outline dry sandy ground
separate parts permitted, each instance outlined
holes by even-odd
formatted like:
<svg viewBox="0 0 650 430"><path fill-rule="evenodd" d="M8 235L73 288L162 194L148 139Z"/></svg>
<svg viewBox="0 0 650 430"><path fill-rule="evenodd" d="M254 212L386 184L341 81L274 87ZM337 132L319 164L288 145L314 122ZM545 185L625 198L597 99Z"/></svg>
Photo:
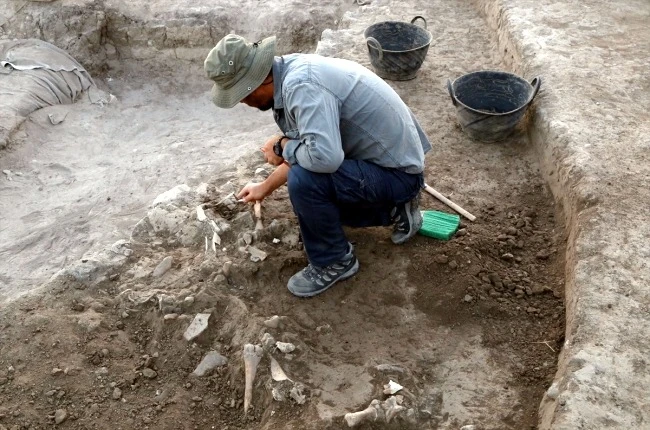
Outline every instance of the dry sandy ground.
<svg viewBox="0 0 650 430"><path fill-rule="evenodd" d="M434 28L448 28L437 37L417 80L392 84L420 119L434 146L426 171L428 182L479 217L448 243L419 236L401 248L390 244L388 229L350 230L362 266L359 275L312 300L298 300L286 291L286 279L306 263L285 189L263 202L265 230L254 232L249 208L217 204L249 180L262 165L255 149L263 137L275 131L271 117L243 108L223 112L210 105L206 82L181 75L201 69L155 70L127 64L120 72L96 76L102 89L118 98L102 108L86 102L35 112L0 158L0 168L22 173L2 182L2 293L6 298L37 287L61 268L65 268L37 294L19 298L0 312L0 428L46 428L56 421L68 428L306 429L345 428L343 414L365 408L372 399L386 400L382 386L392 380L401 383L404 410L388 428L458 428L466 424L486 429L535 428L539 401L553 377L564 331L563 286L565 240L561 218L539 174L535 154L521 129L505 143L482 145L462 135L444 87L445 80L478 68L500 68L483 20L474 9L459 1L366 7L343 20L340 32L329 34L325 44L338 55L369 64L362 44L353 42L364 22L425 14ZM261 343L265 333L298 347L289 355L267 347L256 376L252 411L243 415L243 345ZM222 242L215 252L205 252L204 237L208 222L197 219L195 208L201 201L211 204L206 214L222 228ZM275 400L272 395L286 388L270 379L270 356L276 359L304 396ZM193 189L208 182L207 191L147 210L157 195L183 182ZM228 362L202 378L190 374L209 350L226 356ZM191 343L182 334L198 312L210 313L209 329ZM254 263L239 248L244 240L268 253L266 260ZM129 239L137 221L145 216L130 242L119 242L99 257L92 254L119 239ZM52 112L68 112L65 122L53 127L44 119ZM174 262L161 277L152 273L166 256ZM428 196L423 196L422 207L449 211ZM268 327L266 319L280 315L280 325ZM386 428L377 422L365 428Z"/></svg>

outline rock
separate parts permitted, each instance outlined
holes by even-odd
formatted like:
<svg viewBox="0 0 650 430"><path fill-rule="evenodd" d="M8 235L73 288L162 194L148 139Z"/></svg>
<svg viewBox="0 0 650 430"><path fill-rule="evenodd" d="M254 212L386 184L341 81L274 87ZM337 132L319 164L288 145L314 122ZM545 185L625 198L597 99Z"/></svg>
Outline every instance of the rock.
<svg viewBox="0 0 650 430"><path fill-rule="evenodd" d="M316 328L316 332L323 334L328 334L332 332L332 329L331 325L327 324L323 325Z"/></svg>
<svg viewBox="0 0 650 430"><path fill-rule="evenodd" d="M115 400L117 400L121 399L122 395L122 392L120 388L116 387L115 387L112 394L112 398Z"/></svg>
<svg viewBox="0 0 650 430"><path fill-rule="evenodd" d="M447 264L449 260L447 255L443 254L439 254L435 256L434 257L434 261L439 264Z"/></svg>
<svg viewBox="0 0 650 430"><path fill-rule="evenodd" d="M210 317L210 313L198 313L195 317L191 324L186 330L184 334L184 338L189 342L196 338L206 330L208 326L208 321Z"/></svg>
<svg viewBox="0 0 650 430"><path fill-rule="evenodd" d="M465 425L461 427L460 430L477 430L477 427L474 425Z"/></svg>
<svg viewBox="0 0 650 430"><path fill-rule="evenodd" d="M232 221L232 227L237 231L254 230L255 222L251 213L247 211L246 212L242 212L237 215Z"/></svg>
<svg viewBox="0 0 650 430"><path fill-rule="evenodd" d="M517 228L513 227L508 227L507 231L506 231L508 235L515 236L519 233L518 232Z"/></svg>
<svg viewBox="0 0 650 430"><path fill-rule="evenodd" d="M306 396L302 393L303 389L302 385L298 383L296 383L290 392L290 396L297 404L301 405L305 403L306 401Z"/></svg>
<svg viewBox="0 0 650 430"><path fill-rule="evenodd" d="M227 279L223 274L217 274L214 279L213 282L214 285L217 286L225 284Z"/></svg>
<svg viewBox="0 0 650 430"><path fill-rule="evenodd" d="M516 296L521 297L523 297L525 294L524 290L523 290L520 288L516 288L514 292Z"/></svg>
<svg viewBox="0 0 650 430"><path fill-rule="evenodd" d="M508 261L512 261L514 259L514 255L510 253L506 253L501 256L502 259Z"/></svg>
<svg viewBox="0 0 650 430"><path fill-rule="evenodd" d="M548 250L542 250L536 254L536 258L542 260L547 260L550 256L552 252Z"/></svg>
<svg viewBox="0 0 650 430"><path fill-rule="evenodd" d="M279 316L275 315L270 318L269 319L264 321L264 325L269 328L277 329L279 327L281 320Z"/></svg>
<svg viewBox="0 0 650 430"><path fill-rule="evenodd" d="M51 372L51 375L55 376L63 373L64 372L63 369L58 368L54 368Z"/></svg>
<svg viewBox="0 0 650 430"><path fill-rule="evenodd" d="M250 260L254 262L264 261L267 257L267 253L253 246L249 245L246 247L246 251L252 256L250 256Z"/></svg>
<svg viewBox="0 0 650 430"><path fill-rule="evenodd" d="M552 400L556 400L558 397L560 393L559 388L556 382L554 382L549 388L546 393L547 397L548 397Z"/></svg>
<svg viewBox="0 0 650 430"><path fill-rule="evenodd" d="M497 273L491 273L487 275L488 281L488 282L495 286L499 285L498 284L502 285L502 281L500 277Z"/></svg>
<svg viewBox="0 0 650 430"><path fill-rule="evenodd" d="M160 262L154 270L152 274L154 278L160 277L166 273L172 266L173 262L173 257L169 256L167 256Z"/></svg>
<svg viewBox="0 0 650 430"><path fill-rule="evenodd" d="M153 379L157 377L157 372L149 368L145 368L142 370L142 374L145 378L149 379Z"/></svg>
<svg viewBox="0 0 650 430"><path fill-rule="evenodd" d="M456 269L458 268L458 264L455 260L451 260L448 265L452 269Z"/></svg>
<svg viewBox="0 0 650 430"><path fill-rule="evenodd" d="M195 194L187 185L183 184L175 187L157 196L152 205L154 208L161 205L174 204L180 206L187 205L193 198Z"/></svg>
<svg viewBox="0 0 650 430"><path fill-rule="evenodd" d="M216 368L227 364L228 361L227 358L215 351L209 351L202 360L196 368L192 373L192 375L200 377L206 376Z"/></svg>
<svg viewBox="0 0 650 430"><path fill-rule="evenodd" d="M261 342L262 345L265 350L270 350L274 346L276 342L272 335L268 333L264 333L262 337Z"/></svg>
<svg viewBox="0 0 650 430"><path fill-rule="evenodd" d="M283 353L289 353L293 352L296 348L294 344L290 343L286 343L278 341L277 343L276 341L276 347Z"/></svg>
<svg viewBox="0 0 650 430"><path fill-rule="evenodd" d="M227 277L229 277L231 273L231 269L233 264L232 261L225 261L222 268L223 274Z"/></svg>
<svg viewBox="0 0 650 430"><path fill-rule="evenodd" d="M461 237L466 235L467 234L467 230L464 228L460 228L455 234L456 236Z"/></svg>
<svg viewBox="0 0 650 430"><path fill-rule="evenodd" d="M462 300L467 303L471 303L473 301L473 297L470 295L465 295L464 299Z"/></svg>
<svg viewBox="0 0 650 430"><path fill-rule="evenodd" d="M184 299L184 305L189 307L190 306L195 303L195 299L193 296L189 296Z"/></svg>
<svg viewBox="0 0 650 430"><path fill-rule="evenodd" d="M295 233L286 233L281 239L282 243L287 245L292 248L296 248L298 246L299 240L299 235Z"/></svg>
<svg viewBox="0 0 650 430"><path fill-rule="evenodd" d="M55 412L54 416L55 424L60 424L64 422L68 418L68 414L66 410L64 409L57 409Z"/></svg>
<svg viewBox="0 0 650 430"><path fill-rule="evenodd" d="M249 232L244 232L241 237L242 237L242 239L246 246L247 245L251 245L253 242L253 235Z"/></svg>
<svg viewBox="0 0 650 430"><path fill-rule="evenodd" d="M258 176L265 178L269 176L269 172L264 168L260 167L255 170L255 175Z"/></svg>

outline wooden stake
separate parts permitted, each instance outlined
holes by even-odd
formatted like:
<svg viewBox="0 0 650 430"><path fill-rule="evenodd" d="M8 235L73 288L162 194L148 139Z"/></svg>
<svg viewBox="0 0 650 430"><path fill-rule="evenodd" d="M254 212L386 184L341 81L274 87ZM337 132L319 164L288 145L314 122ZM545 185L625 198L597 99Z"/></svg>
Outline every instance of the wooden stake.
<svg viewBox="0 0 650 430"><path fill-rule="evenodd" d="M439 200L456 211L457 212L471 221L475 221L476 217L464 209L445 197L440 193L428 185L425 184L425 191L426 191Z"/></svg>

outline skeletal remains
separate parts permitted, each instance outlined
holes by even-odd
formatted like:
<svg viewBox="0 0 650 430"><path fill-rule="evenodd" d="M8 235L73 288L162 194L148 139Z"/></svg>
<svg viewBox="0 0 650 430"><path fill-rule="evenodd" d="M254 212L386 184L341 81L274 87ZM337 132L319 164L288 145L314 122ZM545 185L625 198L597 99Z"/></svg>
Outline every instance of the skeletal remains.
<svg viewBox="0 0 650 430"><path fill-rule="evenodd" d="M392 396L383 402L376 399L373 400L367 408L361 411L352 413L345 414L344 418L349 428L350 427L354 427L366 422L384 421L388 423L401 412L407 409L401 405L404 396L399 395L397 396Z"/></svg>
<svg viewBox="0 0 650 430"><path fill-rule="evenodd" d="M244 347L243 355L245 374L245 382L244 405L244 413L246 414L251 404L252 396L253 383L257 369L257 367L262 357L263 353L262 347L258 345L246 344Z"/></svg>

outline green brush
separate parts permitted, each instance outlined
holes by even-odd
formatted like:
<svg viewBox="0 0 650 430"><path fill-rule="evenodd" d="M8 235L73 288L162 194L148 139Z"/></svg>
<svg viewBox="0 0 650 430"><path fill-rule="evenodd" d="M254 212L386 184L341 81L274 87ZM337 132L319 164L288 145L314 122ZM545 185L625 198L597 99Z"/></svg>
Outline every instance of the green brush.
<svg viewBox="0 0 650 430"><path fill-rule="evenodd" d="M449 240L454 235L458 228L460 223L460 216L433 210L423 210L421 212L423 219L423 224L419 231L419 234L441 240Z"/></svg>

